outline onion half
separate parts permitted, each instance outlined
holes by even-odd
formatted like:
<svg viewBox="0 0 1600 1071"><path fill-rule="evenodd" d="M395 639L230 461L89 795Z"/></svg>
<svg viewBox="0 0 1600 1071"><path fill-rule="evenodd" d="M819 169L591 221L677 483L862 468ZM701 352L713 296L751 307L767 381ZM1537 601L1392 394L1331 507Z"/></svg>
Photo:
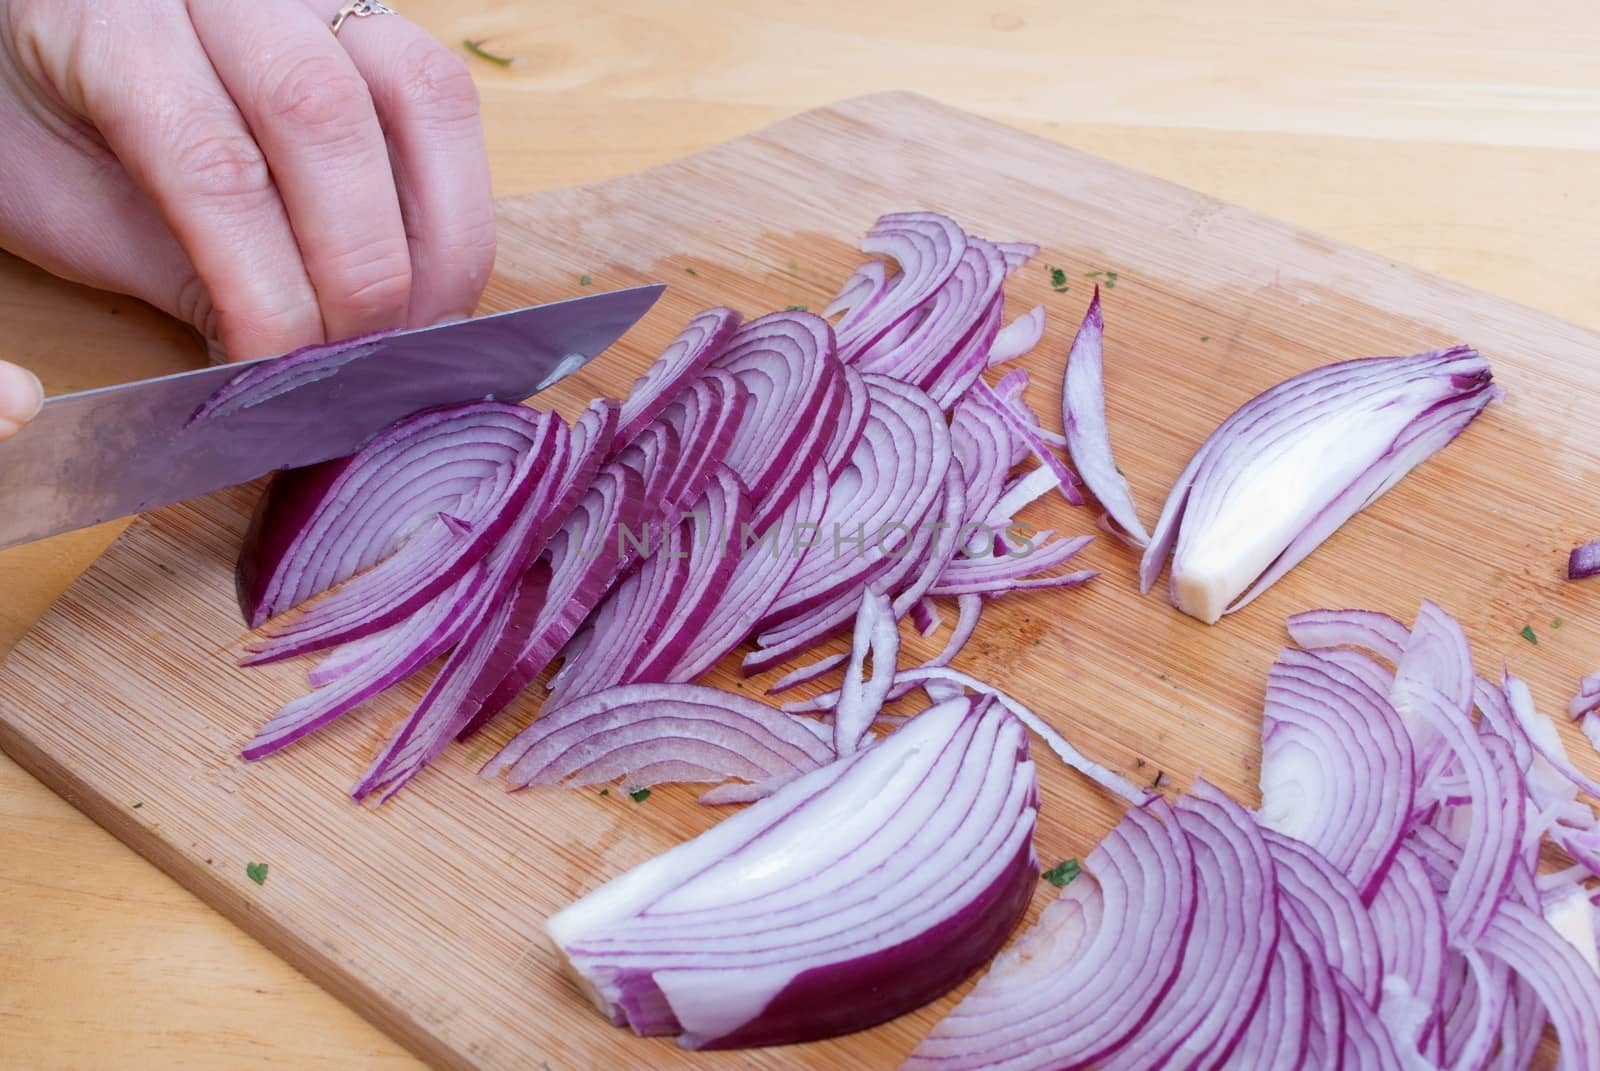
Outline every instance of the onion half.
<svg viewBox="0 0 1600 1071"><path fill-rule="evenodd" d="M611 1021L642 1034L673 1034L689 1049L792 1043L858 1030L917 1007L954 986L991 956L1022 916L1038 873L1031 844L1038 794L1021 724L992 703L954 700L928 710L885 739L830 765L803 775L702 835L626 873L550 918L547 930L585 991ZM887 869L873 861L893 857L897 865Z"/></svg>

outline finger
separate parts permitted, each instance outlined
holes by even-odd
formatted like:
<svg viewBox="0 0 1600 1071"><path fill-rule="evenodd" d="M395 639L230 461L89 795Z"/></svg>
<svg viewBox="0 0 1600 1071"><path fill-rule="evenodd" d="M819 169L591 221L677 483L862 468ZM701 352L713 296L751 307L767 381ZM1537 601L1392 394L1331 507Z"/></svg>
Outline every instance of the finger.
<svg viewBox="0 0 1600 1071"><path fill-rule="evenodd" d="M36 375L14 364L0 360L0 441L15 434L40 411L44 401L44 390Z"/></svg>
<svg viewBox="0 0 1600 1071"><path fill-rule="evenodd" d="M129 175L152 199L193 266L215 308L217 330L230 355L237 359L276 354L325 339L316 297L263 154L216 75L181 7L143 5L139 20L91 20L77 40L76 71L68 103L94 123Z"/></svg>
<svg viewBox="0 0 1600 1071"><path fill-rule="evenodd" d="M367 82L391 149L391 159L410 245L412 274L410 327L471 316L492 270L495 250L493 198L476 89L465 63L418 26L401 17L379 16L347 20L337 36ZM331 18L338 7L338 0L304 0L319 17Z"/></svg>
<svg viewBox="0 0 1600 1071"><path fill-rule="evenodd" d="M7 152L0 154L0 245L58 276L98 288L131 295L189 322L212 339L217 331L215 311L188 258L152 200L134 182L99 140L86 132L55 129L21 113L24 106L19 98L0 94L0 128L12 132Z"/></svg>
<svg viewBox="0 0 1600 1071"><path fill-rule="evenodd" d="M411 286L410 255L385 141L367 85L326 24L299 0L191 0L191 15L201 42L267 158L321 308L327 337L341 338L404 325Z"/></svg>

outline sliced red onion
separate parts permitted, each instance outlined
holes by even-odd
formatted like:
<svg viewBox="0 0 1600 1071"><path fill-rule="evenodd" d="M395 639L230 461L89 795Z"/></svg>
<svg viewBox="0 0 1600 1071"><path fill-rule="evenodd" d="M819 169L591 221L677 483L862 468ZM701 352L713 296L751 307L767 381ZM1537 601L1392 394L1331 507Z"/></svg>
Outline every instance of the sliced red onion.
<svg viewBox="0 0 1600 1071"><path fill-rule="evenodd" d="M516 640L528 634L538 620L551 590L551 572L543 558L535 561L526 572L507 576L503 558L488 564L489 584L463 615L462 638L405 723L388 742L350 793L358 801L376 794L380 802L389 798L441 753L478 704L488 682L499 678L507 667Z"/></svg>
<svg viewBox="0 0 1600 1071"><path fill-rule="evenodd" d="M497 682L490 682L482 703L469 712L464 722L453 719L452 735L470 736L513 701L547 667L604 596L628 562L623 531L640 531L648 505L642 497L642 480L629 468L612 462L601 469L546 551L552 575L548 596L534 625L509 659L508 669Z"/></svg>
<svg viewBox="0 0 1600 1071"><path fill-rule="evenodd" d="M1051 452L1036 429L1018 415L1015 407L1002 399L981 380L973 384L972 395L985 404L993 415L1004 423L1015 439L1026 446L1052 474L1064 498L1072 505L1082 505L1084 500L1078 486L1078 479L1065 464Z"/></svg>
<svg viewBox="0 0 1600 1071"><path fill-rule="evenodd" d="M874 594L869 588L863 595L856 621L852 652L840 692L840 699L834 709L834 749L841 756L859 750L882 706L895 676L900 646L898 624L888 597ZM866 663L869 656L873 666L871 679L866 678Z"/></svg>
<svg viewBox="0 0 1600 1071"><path fill-rule="evenodd" d="M1115 523L1138 547L1148 546L1149 537L1140 521L1130 487L1113 459L1106 415L1103 376L1103 319L1098 285L1069 353L1062 392L1062 417L1068 451L1078 475Z"/></svg>
<svg viewBox="0 0 1600 1071"><path fill-rule="evenodd" d="M428 411L398 422L376 436L351 457L278 474L259 503L238 560L237 581L240 604L251 627L258 626L401 552L445 512L474 528L489 522L505 499L525 458L548 433L547 417L524 407L494 401ZM428 543L429 559L438 555L438 540ZM472 562L457 560L459 576Z"/></svg>
<svg viewBox="0 0 1600 1071"><path fill-rule="evenodd" d="M928 710L882 741L791 782L702 835L630 871L552 917L546 925L572 972L603 1014L641 1034L674 1034L688 1048L725 1048L807 1041L864 1028L924 1004L951 988L997 950L1020 918L1036 883L1037 864L1031 845L1038 794L1022 728L995 705L957 700Z"/></svg>
<svg viewBox="0 0 1600 1071"><path fill-rule="evenodd" d="M901 269L891 284L880 289L878 299L862 307L860 314L841 321L838 330L839 358L851 364L887 332L915 313L945 285L962 261L968 243L965 234L952 220L932 212L891 213L880 217L860 246L864 252L891 257Z"/></svg>
<svg viewBox="0 0 1600 1071"><path fill-rule="evenodd" d="M1507 674L1502 687L1515 724L1525 737L1534 753L1561 777L1592 798L1600 801L1600 784L1577 769L1562 744L1555 725L1550 719L1537 713L1531 694L1525 682Z"/></svg>
<svg viewBox="0 0 1600 1071"><path fill-rule="evenodd" d="M1314 610L1292 615L1286 620L1290 637L1299 646L1309 649L1340 647L1354 647L1372 651L1392 664L1399 662L1410 636L1410 630L1399 620L1389 615L1374 611L1346 609L1342 610Z"/></svg>
<svg viewBox="0 0 1600 1071"><path fill-rule="evenodd" d="M901 1071L1052 1071L1088 1067L1119 1049L1170 992L1197 920L1195 850L1167 804L1156 800L1146 809L1132 808L1086 858L1081 876L1063 888L1060 895L1011 949L1001 954L978 984L917 1046Z"/></svg>
<svg viewBox="0 0 1600 1071"><path fill-rule="evenodd" d="M800 667L781 677L766 689L766 695L776 695L821 678L848 661L851 656L850 652L839 652L823 657L808 665Z"/></svg>
<svg viewBox="0 0 1600 1071"><path fill-rule="evenodd" d="M627 465L615 462L598 470L569 514L557 520L561 527L548 540L551 548L539 557L552 526L548 509L526 509L489 562L490 579L484 597L470 612L464 637L407 721L351 792L358 799L377 793L387 799L441 752L454 737L469 735L507 705L544 668L610 586L624 561L619 530L638 525L641 512L643 479ZM597 417L598 435L584 434L583 454L573 462L572 478L587 472L607 436L606 414Z"/></svg>
<svg viewBox="0 0 1600 1071"><path fill-rule="evenodd" d="M965 673L946 667L924 667L897 671L893 682L896 690L905 685L922 686L937 684L949 688L969 690L980 696L992 698L1015 716L1046 743L1062 762L1103 788L1137 806L1145 805L1154 795L1151 791L1139 788L1118 774L1086 757L1039 715L1006 693ZM805 701L784 704L783 709L793 714L833 710L841 693L833 691Z"/></svg>
<svg viewBox="0 0 1600 1071"><path fill-rule="evenodd" d="M374 352L377 342L393 332L387 330L336 342L307 346L271 361L255 364L233 377L203 402L185 424L185 428L238 413L330 377L345 365L364 358Z"/></svg>
<svg viewBox="0 0 1600 1071"><path fill-rule="evenodd" d="M1256 823L1229 798L1198 780L1192 793L1177 804L1178 822L1193 849L1197 886L1194 920L1173 985L1130 1039L1098 1065L1104 1071L1156 1071L1163 1068L1207 1066L1225 1060L1259 1006L1278 937L1277 888L1274 864Z"/></svg>
<svg viewBox="0 0 1600 1071"><path fill-rule="evenodd" d="M1020 315L998 333L992 343L987 361L990 367L1016 359L1036 347L1042 338L1046 324L1046 314L1044 306L1037 306L1025 313Z"/></svg>
<svg viewBox="0 0 1600 1071"><path fill-rule="evenodd" d="M518 463L502 496L484 503L476 516L466 518L440 513L441 522L412 538L396 553L330 591L265 624L260 634L247 644L242 666L276 661L358 639L405 619L456 582L467 568L481 560L505 534L530 497L549 494L567 463L568 429L555 414L537 414L539 432Z"/></svg>
<svg viewBox="0 0 1600 1071"><path fill-rule="evenodd" d="M1581 679L1578 693L1569 704L1569 714L1574 719L1581 718L1587 714L1600 710L1600 670Z"/></svg>
<svg viewBox="0 0 1600 1071"><path fill-rule="evenodd" d="M1600 1017L1594 1013L1600 1006L1600 978L1580 954L1538 914L1520 904L1508 901L1500 903L1480 938L1481 949L1506 963L1536 994L1545 1007L1561 1041L1560 1068L1578 1071L1600 1066Z"/></svg>
<svg viewBox="0 0 1600 1071"><path fill-rule="evenodd" d="M1371 690L1364 682L1314 652L1284 650L1269 672L1265 715L1263 719L1260 820L1264 827L1308 844L1320 852L1368 898L1380 882L1410 820L1413 791L1413 761L1410 740L1387 698Z"/></svg>
<svg viewBox="0 0 1600 1071"><path fill-rule="evenodd" d="M816 468L806 486L777 519L764 529L741 529L738 562L724 589L719 593L715 606L707 613L668 677L674 680L695 680L743 641L781 593L802 557L797 549L818 530L829 496L829 480L825 469Z"/></svg>
<svg viewBox="0 0 1600 1071"><path fill-rule="evenodd" d="M687 510L716 476L737 431L749 402L749 393L737 378L720 369L707 369L686 386L661 413L658 420L674 429L682 445L678 466L671 475L663 491L664 500L675 510ZM663 524L670 524L672 519L669 512Z"/></svg>
<svg viewBox="0 0 1600 1071"><path fill-rule="evenodd" d="M1366 905L1353 883L1315 848L1270 830L1263 830L1263 836L1274 863L1279 886L1279 910L1284 920L1320 942L1331 966L1345 975L1366 1001L1376 1005L1385 968L1385 951Z"/></svg>
<svg viewBox="0 0 1600 1071"><path fill-rule="evenodd" d="M736 477L724 468L667 541L613 588L593 613L587 628L591 638L582 650L568 659L545 704L547 709L619 684L670 680L670 671L691 640L694 629L717 600L738 562L738 533L749 517L749 505Z"/></svg>
<svg viewBox="0 0 1600 1071"><path fill-rule="evenodd" d="M941 411L923 391L881 375L863 375L872 400L869 416L849 464L832 485L816 543L804 551L800 563L760 626L765 632L844 595L849 598L849 613L853 613L861 589L910 554L901 549L914 539L935 506L952 459L951 437Z"/></svg>
<svg viewBox="0 0 1600 1071"><path fill-rule="evenodd" d="M986 333L988 337L974 343L973 336L1000 294L1006 275L1006 262L997 247L981 239L969 238L954 271L914 316L912 331L892 341L883 339L856 352L848 360L861 371L889 375L926 390L962 352L981 345L978 371L986 367L988 350L999 325Z"/></svg>
<svg viewBox="0 0 1600 1071"><path fill-rule="evenodd" d="M972 331L937 368L936 372L924 374L917 380L941 408L947 411L959 402L978 381L988 364L988 358L1001 326L1004 309L1004 297L997 293L981 313Z"/></svg>
<svg viewBox="0 0 1600 1071"><path fill-rule="evenodd" d="M986 528L992 512L1001 498L1012 463L1010 455L1010 438L1004 426L992 419L986 406L969 396L958 403L952 411L950 426L952 450L964 483L966 515L963 519L967 539L957 538L964 551L977 544L985 552L984 539L993 535Z"/></svg>
<svg viewBox="0 0 1600 1071"><path fill-rule="evenodd" d="M1443 903L1448 931L1456 938L1467 941L1477 940L1502 899L1515 866L1524 819L1524 800L1520 779L1508 746L1501 739L1477 734L1469 719L1453 710L1439 692L1419 687L1414 696L1416 712L1438 730L1446 746L1453 751L1467 780L1472 806L1463 810L1468 822L1460 863L1453 873Z"/></svg>
<svg viewBox="0 0 1600 1071"><path fill-rule="evenodd" d="M1332 978L1339 991L1343 1028L1341 1043L1343 1067L1366 1071L1407 1071L1396 1052L1389 1032L1376 1010L1364 1002L1348 980L1336 972Z"/></svg>
<svg viewBox="0 0 1600 1071"><path fill-rule="evenodd" d="M843 314L838 325L842 330L868 313L888 288L889 279L885 262L871 259L858 266L837 294L823 310L822 315L828 319Z"/></svg>
<svg viewBox="0 0 1600 1071"><path fill-rule="evenodd" d="M756 505L754 523L758 532L779 515L810 478L812 472L827 450L834 426L824 417L830 397L836 402L847 389L834 350L833 333L822 318L799 311L771 314L743 325L713 365L734 375L750 393L749 404L724 460L740 478Z"/></svg>
<svg viewBox="0 0 1600 1071"><path fill-rule="evenodd" d="M1047 530L1035 534L1029 541L1028 547L1012 554L961 558L950 561L943 569L930 591L932 595L990 594L1006 591L1032 588L1077 586L1097 576L1097 570L1082 570L1062 576L1042 577L1035 575L1070 560L1093 540L1092 536L1069 537L1050 542L1053 532ZM1044 545L1031 546L1036 541Z"/></svg>
<svg viewBox="0 0 1600 1071"><path fill-rule="evenodd" d="M358 642L363 646L346 669L325 671L323 685L287 704L260 728L240 752L245 760L259 760L302 738L419 671L458 641L466 623L462 610L480 596L486 573L481 563L474 564L455 585L441 593L412 616Z"/></svg>
<svg viewBox="0 0 1600 1071"><path fill-rule="evenodd" d="M740 695L694 685L645 683L619 686L592 693L550 710L517 736L484 769L492 775L508 770L511 787L561 784L580 787L623 779L627 788L648 787L665 781L720 782L733 778L774 787L835 760L826 729L818 722L789 716Z"/></svg>
<svg viewBox="0 0 1600 1071"><path fill-rule="evenodd" d="M1181 610L1209 623L1242 607L1311 552L1339 526L1456 436L1496 395L1488 362L1467 346L1407 357L1373 358L1322 367L1287 380L1242 406L1207 439L1173 487L1141 564L1141 588L1148 591L1170 554L1173 561L1172 598Z"/></svg>
<svg viewBox="0 0 1600 1071"><path fill-rule="evenodd" d="M826 448L823 461L830 478L836 477L848 464L862 435L870 413L871 397L866 382L854 367L842 366L840 372L843 389L841 411L831 419L834 423L834 432Z"/></svg>
<svg viewBox="0 0 1600 1071"><path fill-rule="evenodd" d="M633 386L620 414L617 442L624 445L630 442L680 394L686 384L699 374L728 344L740 322L740 316L728 308L713 308L697 314Z"/></svg>
<svg viewBox="0 0 1600 1071"><path fill-rule="evenodd" d="M1600 538L1574 548L1569 555L1568 570L1568 578L1574 580L1583 579L1600 574Z"/></svg>
<svg viewBox="0 0 1600 1071"><path fill-rule="evenodd" d="M1309 972L1302 956L1292 941L1281 939L1277 943L1257 1012L1247 1025L1227 1059L1219 1067L1228 1071L1256 1071L1273 1068L1302 1068L1309 1041L1311 1006L1308 998Z"/></svg>
<svg viewBox="0 0 1600 1071"><path fill-rule="evenodd" d="M1407 993L1435 1010L1443 1004L1447 933L1441 903L1418 856L1404 844L1396 852L1390 868L1375 891L1369 909L1370 920L1383 953L1383 969L1390 980L1404 985ZM1436 1040L1442 1040L1442 1033L1435 1033Z"/></svg>

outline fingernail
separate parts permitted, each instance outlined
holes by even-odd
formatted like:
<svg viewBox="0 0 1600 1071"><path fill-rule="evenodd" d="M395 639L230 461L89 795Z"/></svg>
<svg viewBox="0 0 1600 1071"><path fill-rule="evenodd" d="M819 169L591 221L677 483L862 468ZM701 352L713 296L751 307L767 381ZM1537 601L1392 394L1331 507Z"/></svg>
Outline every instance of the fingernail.
<svg viewBox="0 0 1600 1071"><path fill-rule="evenodd" d="M436 319L426 326L430 327L437 327L470 319L472 314L470 310L465 312L459 311L447 314Z"/></svg>

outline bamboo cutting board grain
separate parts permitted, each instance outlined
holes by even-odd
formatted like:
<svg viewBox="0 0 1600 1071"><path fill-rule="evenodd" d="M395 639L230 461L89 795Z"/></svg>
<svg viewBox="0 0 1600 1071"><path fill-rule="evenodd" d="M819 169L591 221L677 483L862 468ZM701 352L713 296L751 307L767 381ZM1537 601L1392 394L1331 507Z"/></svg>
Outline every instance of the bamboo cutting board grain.
<svg viewBox="0 0 1600 1071"><path fill-rule="evenodd" d="M986 238L1037 240L1045 251L1008 286L1012 313L1043 303L1051 316L1044 344L1024 361L1034 380L1029 399L1055 428L1063 354L1090 295L1092 272L1117 273L1105 297L1108 408L1114 441L1148 523L1192 449L1240 402L1292 373L1329 360L1471 342L1488 354L1509 397L1245 611L1208 629L1134 590L1134 556L1106 538L1083 555L1104 574L1082 591L1021 593L993 601L958 666L1011 688L1094 755L1133 778L1181 788L1202 774L1253 806L1263 681L1289 612L1318 605L1363 605L1408 617L1429 596L1463 619L1485 671L1504 655L1553 714L1600 659L1600 587L1562 581L1565 549L1600 530L1600 336L914 96L886 94L818 110L674 164L611 182L502 202L498 269L484 302L489 310L660 279L671 285L661 304L610 353L541 398L570 417L597 392L619 397L693 310L723 302L752 315L793 304L820 308L860 258L854 244L882 211L939 209ZM954 998L869 1032L817 1045L747 1053L692 1054L609 1027L559 974L541 924L555 908L716 821L683 787L660 788L643 804L624 794L538 790L514 794L472 772L536 710L528 696L483 739L454 749L387 806L358 808L344 794L421 691L411 684L268 762L246 765L236 755L256 724L303 687L304 661L241 672L231 565L256 486L165 509L136 523L16 648L0 676L0 747L109 829L439 1068L892 1068ZM1038 849L1046 865L1088 852L1120 810L1037 748L1043 793ZM1032 517L1046 527L1090 532L1095 515L1051 501ZM1563 725L1568 744L1592 773L1600 768L1578 732ZM944 634L908 642L907 659L921 659L943 644ZM1064 269L1070 290L1052 290L1048 267ZM250 862L269 864L264 885L245 876ZM711 683L736 687L725 665Z"/></svg>

